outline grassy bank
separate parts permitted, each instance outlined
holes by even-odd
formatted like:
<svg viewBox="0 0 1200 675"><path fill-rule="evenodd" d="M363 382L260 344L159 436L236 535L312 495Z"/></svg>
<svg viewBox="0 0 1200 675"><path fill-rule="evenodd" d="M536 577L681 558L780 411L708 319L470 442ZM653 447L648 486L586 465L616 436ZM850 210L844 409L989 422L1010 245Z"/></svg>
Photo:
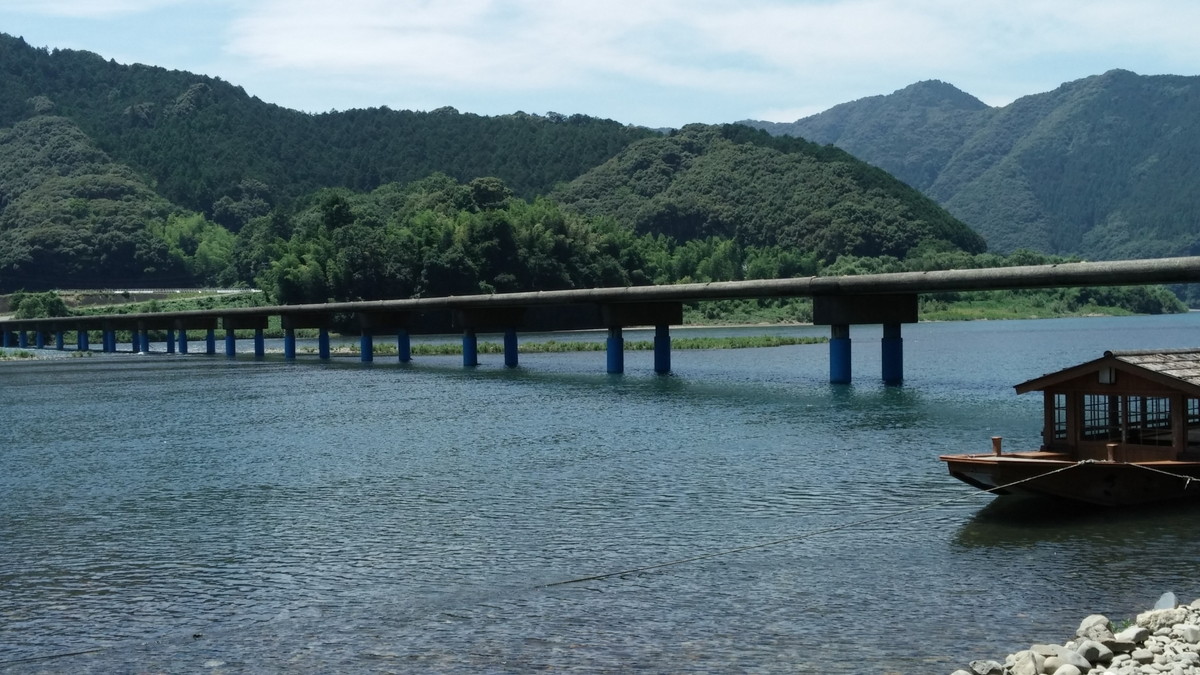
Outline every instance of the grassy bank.
<svg viewBox="0 0 1200 675"><path fill-rule="evenodd" d="M672 350L704 350L758 348L825 343L828 339L821 337L738 336L734 337L690 338L672 338ZM518 353L551 353L593 351L605 351L606 345L605 341L549 341L519 343ZM462 344L457 342L422 343L418 341L411 344L411 353L415 356L444 356L462 354ZM503 343L480 341L476 347L479 354L503 354ZM651 351L654 347L652 340L625 341L625 350L630 351ZM372 349L375 355L397 355L397 346L391 342L383 343L377 342ZM347 345L334 350L335 354L359 354L359 345ZM301 350L305 353L316 353L316 348L308 347Z"/></svg>

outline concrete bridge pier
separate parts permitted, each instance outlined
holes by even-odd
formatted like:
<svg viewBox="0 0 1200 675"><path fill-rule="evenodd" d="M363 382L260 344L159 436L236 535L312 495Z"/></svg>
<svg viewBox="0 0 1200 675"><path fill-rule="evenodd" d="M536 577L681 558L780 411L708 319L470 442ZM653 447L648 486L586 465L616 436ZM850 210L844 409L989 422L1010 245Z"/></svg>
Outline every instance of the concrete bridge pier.
<svg viewBox="0 0 1200 675"><path fill-rule="evenodd" d="M608 335L606 343L606 372L609 374L624 374L624 347L623 330L621 326L610 326L608 330Z"/></svg>
<svg viewBox="0 0 1200 675"><path fill-rule="evenodd" d="M216 349L215 326L206 329L205 338L205 351L206 355L215 355Z"/></svg>
<svg viewBox="0 0 1200 675"><path fill-rule="evenodd" d="M669 374L671 370L671 341L668 324L660 324L655 327L654 350L654 369L656 373L662 375Z"/></svg>
<svg viewBox="0 0 1200 675"><path fill-rule="evenodd" d="M463 367L471 368L479 366L478 357L478 347L477 334L474 328L466 328L463 330L462 343L462 357Z"/></svg>
<svg viewBox="0 0 1200 675"><path fill-rule="evenodd" d="M45 332L41 330L36 330L34 334L35 334L35 347L38 349L44 349L46 344L45 337Z"/></svg>
<svg viewBox="0 0 1200 675"><path fill-rule="evenodd" d="M397 337L397 345L398 361L403 362L411 361L411 348L409 334L410 313L406 312L372 310L374 311L362 311L357 314L360 331L360 354L362 362L369 362L373 361L374 335L390 335L394 333Z"/></svg>
<svg viewBox="0 0 1200 675"><path fill-rule="evenodd" d="M56 349L62 352L65 348L65 334L63 330L55 331L55 335Z"/></svg>
<svg viewBox="0 0 1200 675"><path fill-rule="evenodd" d="M296 343L295 330L300 329L319 329L318 350L322 360L329 360L329 345L328 328L331 322L331 314L323 312L296 312L281 314L281 326L284 331L284 355L286 360L294 360L296 356Z"/></svg>
<svg viewBox="0 0 1200 675"><path fill-rule="evenodd" d="M187 329L182 327L178 331L177 343L178 345L178 352L181 354L187 354L189 346L188 342Z"/></svg>
<svg viewBox="0 0 1200 675"><path fill-rule="evenodd" d="M901 326L898 322L883 325L883 335L881 343L882 378L885 384L892 385L902 384L903 378L903 340L901 334Z"/></svg>
<svg viewBox="0 0 1200 675"><path fill-rule="evenodd" d="M902 384L903 378L903 341L901 335L901 323L917 323L918 307L917 294L813 296L813 321L815 325L828 325L832 328L829 349L831 384L849 384L852 380L852 352L850 334L850 325L882 324L884 328L881 346L883 383L890 385Z"/></svg>
<svg viewBox="0 0 1200 675"><path fill-rule="evenodd" d="M411 336L407 329L402 328L397 330L397 347L398 361L401 363L410 363L412 359L411 352Z"/></svg>
<svg viewBox="0 0 1200 675"><path fill-rule="evenodd" d="M268 326L268 314L240 314L238 315L228 315L221 318L221 324L225 331L225 346L226 356L230 358L236 357L236 330L254 330L254 348L255 358L262 359L265 355L264 331Z"/></svg>
<svg viewBox="0 0 1200 675"><path fill-rule="evenodd" d="M504 363L507 368L517 368L519 364L519 355L517 331L515 327L510 327L505 329L504 338Z"/></svg>
<svg viewBox="0 0 1200 675"><path fill-rule="evenodd" d="M479 332L504 332L504 362L506 367L513 368L518 367L518 344L517 329L524 324L526 308L522 307L494 307L486 308L454 310L450 315L451 325L463 331L463 365L468 368L478 366L478 345L477 336Z"/></svg>
<svg viewBox="0 0 1200 675"><path fill-rule="evenodd" d="M829 343L829 380L831 384L849 384L852 380L852 346L849 325L843 324L831 325L831 335Z"/></svg>
<svg viewBox="0 0 1200 675"><path fill-rule="evenodd" d="M318 338L318 355L320 360L327 361L331 359L330 341L330 337L328 328L323 327L319 329Z"/></svg>
<svg viewBox="0 0 1200 675"><path fill-rule="evenodd" d="M666 374L670 372L671 362L669 326L683 324L682 302L632 302L601 305L601 314L603 322L609 329L607 348L607 372L611 374L619 374L624 372L624 342L622 332L622 327L639 326L655 326L654 351L654 369L657 374Z"/></svg>
<svg viewBox="0 0 1200 675"><path fill-rule="evenodd" d="M29 347L29 344L27 332L23 329L22 329L17 332L18 340L18 348L25 349Z"/></svg>
<svg viewBox="0 0 1200 675"><path fill-rule="evenodd" d="M360 360L365 363L373 362L373 336L370 331L363 331L360 336Z"/></svg>
<svg viewBox="0 0 1200 675"><path fill-rule="evenodd" d="M76 337L78 351L89 351L89 337L87 329L79 328Z"/></svg>
<svg viewBox="0 0 1200 675"><path fill-rule="evenodd" d="M176 350L176 344L177 342L174 328L168 328L166 331L166 354L174 354Z"/></svg>

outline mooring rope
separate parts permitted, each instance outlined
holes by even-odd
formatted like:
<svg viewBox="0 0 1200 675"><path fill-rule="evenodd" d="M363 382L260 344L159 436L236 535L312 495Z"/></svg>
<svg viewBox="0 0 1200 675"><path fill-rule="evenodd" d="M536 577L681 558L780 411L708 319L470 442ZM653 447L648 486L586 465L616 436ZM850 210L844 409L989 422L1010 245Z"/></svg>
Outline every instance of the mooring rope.
<svg viewBox="0 0 1200 675"><path fill-rule="evenodd" d="M536 588L546 588L599 580L669 567L802 540L821 535L865 525L939 507L951 503L978 496L980 491L972 492L929 504L821 529L768 541L635 568L543 584ZM1091 463L1095 460L1084 460L1030 477L992 488L981 489L982 493L1001 491L1028 482L1066 471L1082 465Z"/></svg>
<svg viewBox="0 0 1200 675"><path fill-rule="evenodd" d="M886 514L777 539L640 567L537 585L533 589L549 588L639 573L783 544L797 541L932 509L951 503L975 497L982 492L990 493L1007 489L1028 482L1073 469L1084 464L1094 463L1094 460L1083 460L1072 464L1003 485L971 492L932 503ZM8 660L0 660L0 666L51 660L105 651L114 648L107 646L78 651L44 655Z"/></svg>
<svg viewBox="0 0 1200 675"><path fill-rule="evenodd" d="M1148 471L1165 475L1171 477L1181 479L1185 481L1184 490L1188 489L1193 481L1200 480L1194 477L1170 472L1156 467L1147 466L1143 464L1131 463L1131 465Z"/></svg>

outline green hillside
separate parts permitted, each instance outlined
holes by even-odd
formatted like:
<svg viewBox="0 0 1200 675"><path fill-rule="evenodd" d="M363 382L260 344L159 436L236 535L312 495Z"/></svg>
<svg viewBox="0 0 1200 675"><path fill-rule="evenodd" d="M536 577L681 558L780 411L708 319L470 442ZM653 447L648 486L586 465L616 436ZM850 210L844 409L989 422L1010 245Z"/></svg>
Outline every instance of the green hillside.
<svg viewBox="0 0 1200 675"><path fill-rule="evenodd" d="M520 196L532 197L587 171L635 140L655 134L649 130L585 116L511 114L494 118L461 113L449 108L428 112L396 111L380 108L311 115L266 103L219 79L144 65L124 66L86 51L36 49L18 38L0 34L0 129L38 114L55 114L72 120L111 158L149 177L158 193L182 207L203 212L236 230L248 215L260 215L253 204L245 205L247 180L252 187L250 200L261 200L267 208L329 186L368 190L388 182L411 182L438 171L464 181L481 176L498 176Z"/></svg>
<svg viewBox="0 0 1200 675"><path fill-rule="evenodd" d="M919 188L985 237L991 249L1004 252L1022 248L1094 259L1112 259L1196 254L1200 249L1200 167L1192 160L1200 150L1200 77L1144 76L1117 70L1066 84L1051 92L1024 97L1003 108L989 108L945 83L923 82L891 94L848 103L789 125L751 123L774 134L793 134L820 143L833 143Z"/></svg>
<svg viewBox="0 0 1200 675"><path fill-rule="evenodd" d="M980 253L986 248L981 238L917 191L841 150L796 139L782 139L738 125L715 127L691 125L667 137L645 139L632 145L608 162L552 193L555 199L580 212L632 224L640 233L660 233L682 240L716 236L736 239L741 245L782 246L812 252L829 263L841 255L905 257L920 246Z"/></svg>

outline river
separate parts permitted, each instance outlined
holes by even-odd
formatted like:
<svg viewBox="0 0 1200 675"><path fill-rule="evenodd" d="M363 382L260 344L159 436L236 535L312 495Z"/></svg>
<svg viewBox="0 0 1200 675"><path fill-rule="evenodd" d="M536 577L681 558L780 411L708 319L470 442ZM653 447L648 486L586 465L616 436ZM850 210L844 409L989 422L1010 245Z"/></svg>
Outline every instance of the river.
<svg viewBox="0 0 1200 675"><path fill-rule="evenodd" d="M1186 602L1200 594L1200 509L1186 508L1098 512L993 498L949 478L938 454L989 450L991 436L1004 436L1006 448L1037 446L1042 406L1038 395L1016 396L1012 384L1100 356L1104 350L1200 345L1200 314L1171 316L916 324L905 328L906 382L901 388L879 384L879 327L854 328L854 385L829 385L826 345L674 353L672 376L654 376L650 352L629 352L624 376L605 375L603 352L522 354L520 369L506 370L498 354L467 371L458 357L420 357L413 363L298 360L124 354L0 364L5 419L0 432L0 672L565 672L948 673L976 658L998 658L1036 642L1063 642L1089 613L1127 620L1171 589ZM757 332L825 336L825 327L677 330L676 336ZM560 582L700 558L571 584Z"/></svg>

